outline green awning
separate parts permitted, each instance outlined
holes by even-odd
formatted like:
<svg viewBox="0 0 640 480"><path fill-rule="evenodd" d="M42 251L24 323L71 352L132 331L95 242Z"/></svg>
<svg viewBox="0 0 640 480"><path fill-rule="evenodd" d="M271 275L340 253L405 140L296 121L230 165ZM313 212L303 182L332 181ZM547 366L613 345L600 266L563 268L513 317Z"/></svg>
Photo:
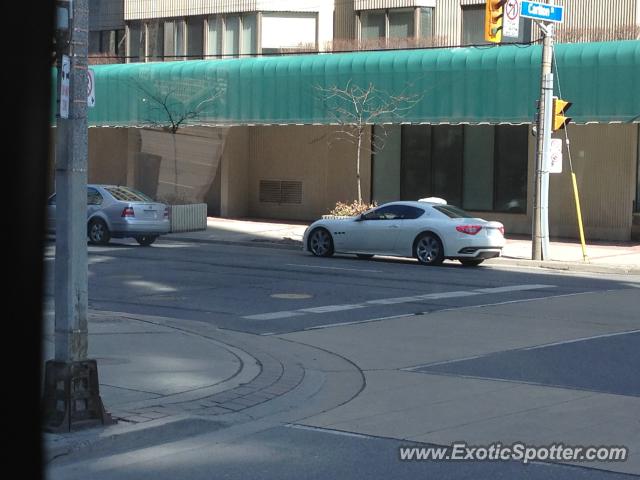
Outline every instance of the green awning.
<svg viewBox="0 0 640 480"><path fill-rule="evenodd" d="M533 122L540 86L541 46L498 46L306 55L236 59L126 64L94 66L96 86L96 107L89 109L90 126L127 126L168 125L170 114L177 119L187 117L183 124L198 125L276 124L335 124L336 109L319 89L342 88L349 84L366 88L369 84L391 96L403 92L417 101L399 114L382 115L375 123L419 123L520 124ZM563 99L574 102L569 114L576 123L640 122L640 41L563 44L556 45L556 95L560 86Z"/></svg>

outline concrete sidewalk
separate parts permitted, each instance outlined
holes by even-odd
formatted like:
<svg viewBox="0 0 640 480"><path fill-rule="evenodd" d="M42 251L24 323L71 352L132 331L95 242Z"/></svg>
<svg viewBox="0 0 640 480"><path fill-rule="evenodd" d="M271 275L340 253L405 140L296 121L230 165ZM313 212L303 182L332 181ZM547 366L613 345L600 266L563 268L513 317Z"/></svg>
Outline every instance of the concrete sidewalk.
<svg viewBox="0 0 640 480"><path fill-rule="evenodd" d="M522 236L507 237L507 243L500 258L488 260L485 264L527 267L536 267L560 270L596 273L640 274L640 243L617 243L595 242L587 244L587 261L583 259L581 243L568 240L550 242L550 259L543 261L531 261L531 240ZM211 243L238 244L257 246L261 245L279 248L301 249L303 234L309 224L248 219L230 219L209 217L205 231L172 234L166 237L174 240Z"/></svg>

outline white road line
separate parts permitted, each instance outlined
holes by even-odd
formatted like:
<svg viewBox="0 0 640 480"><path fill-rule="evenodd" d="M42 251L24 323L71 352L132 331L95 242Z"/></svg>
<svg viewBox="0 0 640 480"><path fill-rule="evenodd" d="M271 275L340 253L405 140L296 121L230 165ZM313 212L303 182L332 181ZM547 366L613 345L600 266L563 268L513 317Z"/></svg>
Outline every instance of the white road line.
<svg viewBox="0 0 640 480"><path fill-rule="evenodd" d="M293 264L286 264L286 266L302 267L307 268L326 269L331 270L352 271L370 273L384 273L380 270L359 269L351 268L332 267L320 266L311 265Z"/></svg>
<svg viewBox="0 0 640 480"><path fill-rule="evenodd" d="M416 295L410 297L403 297L383 299L371 300L366 302L367 304L378 305L390 305L404 303L418 302L424 299Z"/></svg>
<svg viewBox="0 0 640 480"><path fill-rule="evenodd" d="M419 296L420 299L424 300L441 299L463 297L472 296L481 294L480 292L474 291L454 291L452 292L448 292L429 294Z"/></svg>
<svg viewBox="0 0 640 480"><path fill-rule="evenodd" d="M510 286L489 288L477 289L474 291L484 293L502 293L515 291L519 291L532 290L546 288L552 288L552 285L547 285L533 284L531 285L516 285Z"/></svg>
<svg viewBox="0 0 640 480"><path fill-rule="evenodd" d="M270 320L293 317L305 314L303 312L293 311L282 311L280 312L276 312L261 314L245 316L241 318L252 320Z"/></svg>
<svg viewBox="0 0 640 480"><path fill-rule="evenodd" d="M392 305L396 304L417 302L428 300L454 298L473 296L483 294L550 288L555 287L552 285L537 285L517 285L506 287L501 287L482 289L478 289L470 291L461 291L443 292L413 296L371 300L361 304L346 304L311 307L295 310L275 312L245 316L241 318L252 320L270 320L293 317L309 313L316 314L321 314L359 309L377 305Z"/></svg>
<svg viewBox="0 0 640 480"><path fill-rule="evenodd" d="M363 304L353 304L351 305L334 305L318 307L307 308L298 310L299 312L312 313L322 314L323 313L327 313L357 309L367 307Z"/></svg>

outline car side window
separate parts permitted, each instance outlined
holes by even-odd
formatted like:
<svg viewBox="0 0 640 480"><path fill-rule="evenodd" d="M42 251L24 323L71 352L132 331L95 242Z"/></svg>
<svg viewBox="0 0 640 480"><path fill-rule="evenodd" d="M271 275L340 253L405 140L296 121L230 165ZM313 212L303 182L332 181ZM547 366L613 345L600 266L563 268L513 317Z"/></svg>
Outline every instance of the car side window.
<svg viewBox="0 0 640 480"><path fill-rule="evenodd" d="M103 202L103 198L102 196L96 189L92 188L88 188L87 191L87 204L90 205L101 205Z"/></svg>
<svg viewBox="0 0 640 480"><path fill-rule="evenodd" d="M425 212L423 209L410 206L402 206L403 210L402 217L400 218L408 220L416 219L422 216Z"/></svg>
<svg viewBox="0 0 640 480"><path fill-rule="evenodd" d="M363 220L396 220L402 218L402 206L393 205L380 208L363 216Z"/></svg>

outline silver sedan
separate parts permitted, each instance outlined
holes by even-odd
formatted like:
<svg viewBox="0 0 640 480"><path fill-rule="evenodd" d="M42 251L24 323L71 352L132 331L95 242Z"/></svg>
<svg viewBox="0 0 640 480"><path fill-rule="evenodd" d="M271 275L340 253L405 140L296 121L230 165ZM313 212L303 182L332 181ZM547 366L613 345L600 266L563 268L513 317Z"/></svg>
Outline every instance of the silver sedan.
<svg viewBox="0 0 640 480"><path fill-rule="evenodd" d="M87 233L90 243L102 245L108 244L111 238L135 238L140 245L149 246L162 234L170 232L170 224L168 207L162 203L155 202L147 195L126 186L96 185L87 185ZM48 199L47 212L47 228L49 232L55 232L56 212L56 193Z"/></svg>

